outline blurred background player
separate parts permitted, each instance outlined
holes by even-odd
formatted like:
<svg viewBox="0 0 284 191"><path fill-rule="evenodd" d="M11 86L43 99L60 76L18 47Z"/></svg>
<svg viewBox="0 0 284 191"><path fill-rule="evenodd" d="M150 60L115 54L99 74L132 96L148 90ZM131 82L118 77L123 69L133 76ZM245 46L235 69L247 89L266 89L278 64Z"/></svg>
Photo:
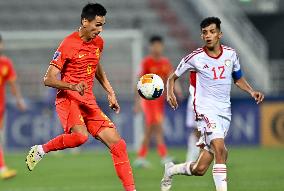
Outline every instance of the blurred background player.
<svg viewBox="0 0 284 191"><path fill-rule="evenodd" d="M228 154L224 140L229 129L231 118L231 106L230 97L232 80L241 89L251 95L259 105L263 100L265 96L260 92L254 90L248 83L242 74L238 56L235 50L227 46L221 45L220 40L222 36L220 19L216 17L209 17L202 20L200 24L201 33L201 37L204 42L204 47L197 49L182 59L175 72L168 78L167 100L173 109L177 109L178 105L174 92L174 84L177 79L188 70L190 71L191 79L196 79L190 81L192 88L191 94L194 95L193 105L198 124L198 129L201 133L199 144L202 148L197 161L192 161L176 165L171 162L165 164L165 169L164 176L161 182L161 191L167 191L171 188L174 175L203 176L214 159L214 163L212 173L216 189L216 191L227 191L227 168L226 164Z"/></svg>
<svg viewBox="0 0 284 191"><path fill-rule="evenodd" d="M4 160L3 141L2 136L3 138L3 131L5 107L5 90L6 84L9 84L11 89L11 93L15 96L16 100L17 106L21 111L25 111L26 110L26 106L22 97L16 81L16 73L11 60L3 54L4 45L3 42L1 34L0 37L0 177L3 179L7 179L16 176L16 171L7 167Z"/></svg>
<svg viewBox="0 0 284 191"><path fill-rule="evenodd" d="M134 181L132 171L128 157L126 145L125 141L120 136L115 126L112 122L101 110L97 103L93 92L94 78L97 79L106 92L109 103L109 107L117 113L121 110L117 101L115 93L100 63L100 59L104 45L104 41L99 35L102 30L105 23L105 16L107 12L103 6L97 3L89 3L83 7L81 15L81 24L78 30L69 35L64 39L55 53L44 78L44 85L58 89L56 100L56 110L64 129L65 133L58 136L42 145L36 145L31 148L26 158L26 163L29 170L32 171L39 161L49 152L54 151L77 147L87 142L89 134L99 140L109 148L117 175L126 191L135 191ZM57 79L60 73L62 79Z"/></svg>
<svg viewBox="0 0 284 191"><path fill-rule="evenodd" d="M197 125L195 115L192 107L193 97L194 96L189 95L187 104L186 117L186 126L188 129L189 133L187 143L187 148L186 161L196 161L198 157L200 149L199 148L196 144L200 136L200 134L197 128Z"/></svg>
<svg viewBox="0 0 284 191"><path fill-rule="evenodd" d="M137 92L136 94L135 103L135 112L143 111L145 120L145 127L143 140L140 148L137 154L137 158L134 163L135 166L140 167L147 167L151 164L145 159L147 155L152 136L154 135L156 143L158 155L160 156L162 164L171 160L173 160L168 155L167 147L164 140L163 127L162 127L164 119L165 105L165 98L164 94L156 100L147 100L139 97ZM149 40L149 54L143 60L140 67L140 71L139 78L145 74L152 73L159 75L163 80L165 85L166 80L172 71L172 66L168 58L163 55L164 49L164 42L162 37L157 35L153 35ZM178 95L182 95L179 87L176 87L178 88Z"/></svg>

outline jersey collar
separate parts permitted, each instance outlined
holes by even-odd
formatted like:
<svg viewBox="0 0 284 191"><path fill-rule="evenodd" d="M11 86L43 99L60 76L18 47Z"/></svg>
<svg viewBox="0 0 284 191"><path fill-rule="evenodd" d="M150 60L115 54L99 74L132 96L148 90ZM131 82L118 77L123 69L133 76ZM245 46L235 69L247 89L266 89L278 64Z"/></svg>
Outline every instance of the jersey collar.
<svg viewBox="0 0 284 191"><path fill-rule="evenodd" d="M213 56L209 55L207 50L205 46L203 48L204 51L207 55L208 56L212 58L216 59L220 58L223 53L223 49L222 45L220 45L220 49L221 51L219 55L215 56Z"/></svg>

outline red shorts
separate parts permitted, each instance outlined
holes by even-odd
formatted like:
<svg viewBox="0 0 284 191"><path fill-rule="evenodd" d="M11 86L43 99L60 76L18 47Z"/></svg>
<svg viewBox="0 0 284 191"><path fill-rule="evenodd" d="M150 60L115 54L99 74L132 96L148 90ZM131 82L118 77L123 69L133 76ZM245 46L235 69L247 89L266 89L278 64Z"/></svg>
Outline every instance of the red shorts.
<svg viewBox="0 0 284 191"><path fill-rule="evenodd" d="M115 128L114 124L113 123L101 110L98 106L84 104L71 100L68 99L56 105L56 110L57 112L65 133L70 133L71 128L75 126L76 125L82 125L87 127L88 131L91 135L95 136L99 133L105 128Z"/></svg>
<svg viewBox="0 0 284 191"><path fill-rule="evenodd" d="M148 127L153 125L160 124L161 124L164 118L164 101L159 100L160 98L157 100L143 100L142 105L142 106L144 113L146 124Z"/></svg>

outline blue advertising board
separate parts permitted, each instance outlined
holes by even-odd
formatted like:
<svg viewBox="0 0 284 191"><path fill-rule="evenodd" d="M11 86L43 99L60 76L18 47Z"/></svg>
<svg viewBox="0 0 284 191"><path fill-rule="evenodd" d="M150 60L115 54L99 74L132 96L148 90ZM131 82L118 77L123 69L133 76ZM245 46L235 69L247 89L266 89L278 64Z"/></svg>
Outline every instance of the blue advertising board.
<svg viewBox="0 0 284 191"><path fill-rule="evenodd" d="M27 112L21 112L12 104L7 104L6 123L6 147L9 149L21 149L29 147L35 144L41 144L45 142L59 134L63 133L60 123L55 112L55 108L53 104L42 102L29 103L29 108ZM232 99L232 115L233 113L230 129L226 139L226 142L231 145L258 145L260 142L260 119L259 106L251 99ZM188 134L188 130L185 125L186 111L186 105L187 101L183 101L177 110L173 111L167 104L166 109L166 117L164 123L164 129L166 142L170 146L186 146ZM120 100L121 111L120 114L115 114L112 110L108 108L108 103L105 101L98 101L99 105L109 118L114 122L120 133L129 145L133 145L136 140L134 135L135 131L134 122L135 115L132 109L133 107L133 102L129 100ZM93 145L98 146L98 142L90 137L87 146ZM143 137L143 131L137 135Z"/></svg>

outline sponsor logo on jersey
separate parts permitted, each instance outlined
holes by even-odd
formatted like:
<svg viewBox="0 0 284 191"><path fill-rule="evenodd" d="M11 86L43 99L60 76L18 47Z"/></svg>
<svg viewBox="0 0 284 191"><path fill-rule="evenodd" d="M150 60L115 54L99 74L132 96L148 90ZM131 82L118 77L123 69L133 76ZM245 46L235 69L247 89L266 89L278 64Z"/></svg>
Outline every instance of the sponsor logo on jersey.
<svg viewBox="0 0 284 191"><path fill-rule="evenodd" d="M88 54L79 54L78 57L80 59L87 55Z"/></svg>
<svg viewBox="0 0 284 191"><path fill-rule="evenodd" d="M209 68L207 64L205 64L203 68L203 69L208 68Z"/></svg>

